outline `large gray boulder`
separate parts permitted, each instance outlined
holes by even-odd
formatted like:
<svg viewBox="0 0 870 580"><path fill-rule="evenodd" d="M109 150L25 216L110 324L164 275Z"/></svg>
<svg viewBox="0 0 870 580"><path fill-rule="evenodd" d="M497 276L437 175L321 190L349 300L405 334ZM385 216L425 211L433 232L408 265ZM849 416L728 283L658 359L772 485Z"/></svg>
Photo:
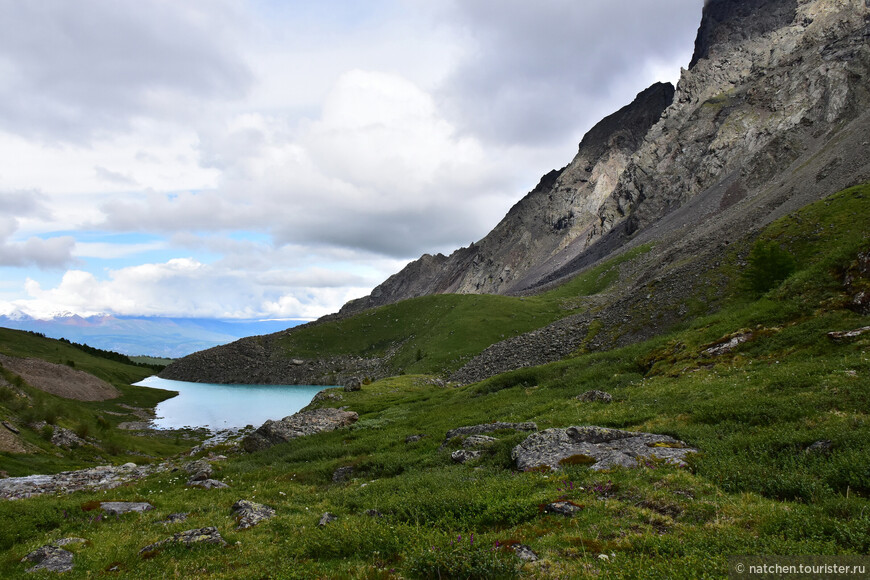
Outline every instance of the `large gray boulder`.
<svg viewBox="0 0 870 580"><path fill-rule="evenodd" d="M269 420L242 441L242 446L248 453L268 448L276 444L282 443L298 437L330 431L353 424L358 420L358 413L331 408L321 408L297 413L277 421Z"/></svg>
<svg viewBox="0 0 870 580"><path fill-rule="evenodd" d="M678 440L664 435L625 431L593 426L575 426L566 428L553 428L532 434L524 441L513 449L511 454L519 469L526 470L544 466L554 470L566 465L587 464L595 471L617 467L637 467L650 460L657 460L679 466L685 466L685 458L688 453L697 451Z"/></svg>
<svg viewBox="0 0 870 580"><path fill-rule="evenodd" d="M27 569L27 572L37 572L42 570L61 573L72 570L73 566L73 553L53 545L46 545L26 555L21 561L33 563L37 565Z"/></svg>

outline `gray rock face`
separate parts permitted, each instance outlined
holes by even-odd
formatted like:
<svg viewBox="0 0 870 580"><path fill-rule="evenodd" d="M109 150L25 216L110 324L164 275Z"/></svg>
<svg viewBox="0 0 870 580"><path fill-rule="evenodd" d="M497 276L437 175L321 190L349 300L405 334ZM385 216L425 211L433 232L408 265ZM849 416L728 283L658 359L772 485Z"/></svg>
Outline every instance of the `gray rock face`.
<svg viewBox="0 0 870 580"><path fill-rule="evenodd" d="M126 482L136 480L151 474L168 470L172 467L170 463L164 462L159 464L138 466L99 466L83 470L71 471L48 475L35 475L0 479L0 498L7 499L19 499L47 493L62 493L83 490L105 490L112 489Z"/></svg>
<svg viewBox="0 0 870 580"><path fill-rule="evenodd" d="M362 387L360 379L357 377L352 377L345 383L344 388L344 392L352 392L361 390Z"/></svg>
<svg viewBox="0 0 870 580"><path fill-rule="evenodd" d="M516 204L494 230L483 239L446 257L425 255L374 289L370 296L345 304L340 313L345 314L418 296L439 293L503 293L529 286L543 278L559 264L575 257L588 246L588 236L598 222L597 209L614 187L632 155L642 143L645 135L673 100L674 86L658 83L638 94L634 102L601 121L584 136L574 160L565 168L548 173L528 195Z"/></svg>
<svg viewBox="0 0 870 580"><path fill-rule="evenodd" d="M598 390L589 390L577 396L576 400L583 402L593 402L612 403L612 395L606 392Z"/></svg>
<svg viewBox="0 0 870 580"><path fill-rule="evenodd" d="M73 554L68 551L52 545L46 545L26 555L21 561L35 563L36 565L26 570L29 573L43 570L48 571L61 573L69 571L73 569Z"/></svg>
<svg viewBox="0 0 870 580"><path fill-rule="evenodd" d="M265 449L273 445L299 437L333 430L350 425L358 420L358 413L330 408L321 408L312 410L300 412L277 421L269 420L242 441L242 447L249 452Z"/></svg>
<svg viewBox="0 0 870 580"><path fill-rule="evenodd" d="M140 513L143 512L153 510L154 506L147 502L100 502L100 508L109 515L119 515L127 513L136 512Z"/></svg>
<svg viewBox="0 0 870 580"><path fill-rule="evenodd" d="M242 530L251 528L266 520L271 518L276 514L273 508L257 503L246 500L238 500L231 508L237 519L237 530Z"/></svg>
<svg viewBox="0 0 870 580"><path fill-rule="evenodd" d="M216 527L203 527L205 528L192 529L177 533L170 537L146 546L139 551L140 555L152 552L168 544L175 543L180 543L186 545L201 543L217 544L225 547L227 543L221 536Z"/></svg>
<svg viewBox="0 0 870 580"><path fill-rule="evenodd" d="M647 460L657 460L683 467L686 454L698 450L690 448L680 441L664 435L634 432L591 426L580 427L555 428L532 434L522 443L513 449L511 455L519 469L524 470L545 466L555 470L566 464L588 464L594 471L617 467L639 467Z"/></svg>

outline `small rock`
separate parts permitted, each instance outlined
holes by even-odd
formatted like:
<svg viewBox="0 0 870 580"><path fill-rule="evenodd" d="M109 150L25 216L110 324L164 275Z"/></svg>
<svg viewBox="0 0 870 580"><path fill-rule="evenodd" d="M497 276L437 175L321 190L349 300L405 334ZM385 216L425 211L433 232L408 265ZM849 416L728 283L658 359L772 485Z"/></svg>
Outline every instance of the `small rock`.
<svg viewBox="0 0 870 580"><path fill-rule="evenodd" d="M220 489L229 488L229 485L221 481L213 479L206 479L204 480L188 481L187 485L191 487L199 487L205 489Z"/></svg>
<svg viewBox="0 0 870 580"><path fill-rule="evenodd" d="M356 377L352 377L345 383L344 388L345 391L348 392L360 391L362 387L360 379Z"/></svg>
<svg viewBox="0 0 870 580"><path fill-rule="evenodd" d="M133 512L143 512L153 510L154 506L147 502L100 502L100 508L109 515L118 515Z"/></svg>
<svg viewBox="0 0 870 580"><path fill-rule="evenodd" d="M15 434L19 434L21 432L15 426L7 421L2 421L2 423L0 423L4 427L11 432Z"/></svg>
<svg viewBox="0 0 870 580"><path fill-rule="evenodd" d="M838 342L858 337L866 333L870 332L870 326L869 326L847 331L836 331L827 333L828 338L834 342Z"/></svg>
<svg viewBox="0 0 870 580"><path fill-rule="evenodd" d="M340 467L335 470L332 476L332 482L337 483L343 482L350 478L354 472L354 468L351 466L343 466L345 467Z"/></svg>
<svg viewBox="0 0 870 580"><path fill-rule="evenodd" d="M165 524L178 523L183 522L187 520L191 512L180 512L178 513L172 513L167 516L166 520L162 520L155 523Z"/></svg>
<svg viewBox="0 0 870 580"><path fill-rule="evenodd" d="M574 398L577 400L583 402L599 402L608 404L612 402L612 395L606 392L598 390L589 390Z"/></svg>
<svg viewBox="0 0 870 580"><path fill-rule="evenodd" d="M119 469L125 471L131 470L136 468L137 466L134 462L129 462L119 466L118 470Z"/></svg>
<svg viewBox="0 0 870 580"><path fill-rule="evenodd" d="M246 500L239 500L233 504L231 509L236 516L238 525L236 529L241 530L248 529L274 516L276 511L268 506Z"/></svg>
<svg viewBox="0 0 870 580"><path fill-rule="evenodd" d="M412 435L406 436L405 441L406 444L413 443L418 441L425 437L425 434L414 434L416 435Z"/></svg>
<svg viewBox="0 0 870 580"><path fill-rule="evenodd" d="M577 512L581 511L581 507L570 502L562 501L549 503L544 510L545 512L561 514L567 517L572 517Z"/></svg>
<svg viewBox="0 0 870 580"><path fill-rule="evenodd" d="M754 338L753 332L746 332L726 337L704 350L703 354L710 356L720 356L728 353L735 349L738 346Z"/></svg>
<svg viewBox="0 0 870 580"><path fill-rule="evenodd" d="M828 454L832 450L833 444L831 440L820 440L813 443L805 449L805 453L812 454Z"/></svg>
<svg viewBox="0 0 870 580"><path fill-rule="evenodd" d="M474 451L463 449L457 450L451 453L451 458L454 462L458 463L463 464L469 461L477 459L482 455L482 451Z"/></svg>
<svg viewBox="0 0 870 580"><path fill-rule="evenodd" d="M189 545L197 543L205 543L218 544L225 547L227 543L221 536L216 527L204 527L185 531L177 533L170 537L142 548L139 552L140 555L153 551L167 544L174 543L181 543L185 545Z"/></svg>
<svg viewBox="0 0 870 580"><path fill-rule="evenodd" d="M474 449L489 446L498 441L496 438L483 435L470 435L464 440L462 445L464 449Z"/></svg>
<svg viewBox="0 0 870 580"><path fill-rule="evenodd" d="M332 522L338 519L337 516L328 512L325 512L320 519L317 525L320 527L323 527Z"/></svg>
<svg viewBox="0 0 870 580"><path fill-rule="evenodd" d="M23 558L21 562L31 562L37 565L27 569L27 572L35 572L41 570L64 573L73 569L73 554L68 551L52 545L46 545L30 553Z"/></svg>
<svg viewBox="0 0 870 580"><path fill-rule="evenodd" d="M366 510L365 515L375 518L379 518L383 517L383 514L377 510L373 509L368 509L370 510Z"/></svg>
<svg viewBox="0 0 870 580"><path fill-rule="evenodd" d="M77 537L68 537L56 541L51 544L56 547L61 547L72 544L77 544L86 543L87 541L86 539Z"/></svg>
<svg viewBox="0 0 870 580"><path fill-rule="evenodd" d="M522 560L529 562L534 562L538 560L538 556L529 546L521 544L517 544L512 547L516 555L516 556Z"/></svg>

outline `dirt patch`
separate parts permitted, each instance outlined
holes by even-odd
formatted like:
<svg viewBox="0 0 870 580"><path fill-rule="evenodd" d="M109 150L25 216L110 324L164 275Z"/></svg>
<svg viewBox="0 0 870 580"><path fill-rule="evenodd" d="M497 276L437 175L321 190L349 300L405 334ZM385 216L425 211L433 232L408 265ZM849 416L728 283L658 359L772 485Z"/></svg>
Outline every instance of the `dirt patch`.
<svg viewBox="0 0 870 580"><path fill-rule="evenodd" d="M85 401L101 401L118 397L120 393L114 386L90 374L66 366L32 358L18 358L0 355L0 365L22 377L32 387L64 398Z"/></svg>
<svg viewBox="0 0 870 580"><path fill-rule="evenodd" d="M6 428L0 427L0 452L15 453L28 453L32 451L31 446L22 441L17 435L7 430Z"/></svg>

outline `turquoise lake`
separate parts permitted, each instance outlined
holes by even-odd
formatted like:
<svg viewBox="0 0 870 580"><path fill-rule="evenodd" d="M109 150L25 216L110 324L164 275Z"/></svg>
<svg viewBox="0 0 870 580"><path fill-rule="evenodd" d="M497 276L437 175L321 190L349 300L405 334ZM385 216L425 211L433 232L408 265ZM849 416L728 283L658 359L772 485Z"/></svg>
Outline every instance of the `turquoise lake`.
<svg viewBox="0 0 870 580"><path fill-rule="evenodd" d="M153 422L157 428L168 429L187 427L207 427L213 430L241 428L249 424L258 427L268 419L280 419L294 413L309 404L314 395L329 386L285 385L230 385L186 382L162 379L156 376L150 376L135 385L177 391L178 395L160 403L156 408L157 417Z"/></svg>

